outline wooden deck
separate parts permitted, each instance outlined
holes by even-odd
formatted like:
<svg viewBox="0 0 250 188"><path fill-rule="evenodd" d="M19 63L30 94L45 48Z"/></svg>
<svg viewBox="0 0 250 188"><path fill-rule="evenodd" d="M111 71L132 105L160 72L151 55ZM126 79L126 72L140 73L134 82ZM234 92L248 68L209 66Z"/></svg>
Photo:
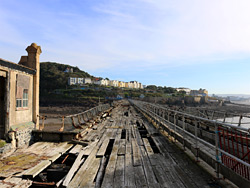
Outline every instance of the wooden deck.
<svg viewBox="0 0 250 188"><path fill-rule="evenodd" d="M82 140L89 140L98 134L96 143L91 148L93 150L88 153L85 161L77 173L67 186L69 187L108 187L106 188L115 187L179 187L208 187L212 186L212 177L202 170L179 149L160 135L156 129L152 125L148 123L131 107L117 106L112 113L112 117L108 119L95 130L91 130Z"/></svg>
<svg viewBox="0 0 250 188"><path fill-rule="evenodd" d="M181 150L172 143L167 140L149 123L139 114L135 110L132 106L120 104L112 110L111 117L107 118L84 134L79 141L81 142L88 143L88 146L82 145L75 145L64 143L64 147L57 147L57 151L63 148L60 154L64 152L77 155L65 177L60 182L56 182L59 187L68 187L72 188L79 187L101 187L105 188L118 187L136 188L147 187L151 188L169 187L173 188L188 187L214 187L212 177L204 171L195 163ZM32 178L50 165L43 161L48 161L52 157L57 155L53 148L51 154L48 154L46 159L42 160L46 152L40 151L43 154L32 168L41 168L37 171L18 169L19 177L14 176L17 173L0 172L0 177L8 177L12 175L11 178L0 181L0 186L11 187L6 181L13 178L19 178L18 181L25 181L26 187L32 184ZM35 143L38 144L30 146L26 151L33 151L33 155L38 155L34 150L39 151L39 143ZM43 168L38 167L39 164L44 165ZM42 162L48 165L41 164Z"/></svg>

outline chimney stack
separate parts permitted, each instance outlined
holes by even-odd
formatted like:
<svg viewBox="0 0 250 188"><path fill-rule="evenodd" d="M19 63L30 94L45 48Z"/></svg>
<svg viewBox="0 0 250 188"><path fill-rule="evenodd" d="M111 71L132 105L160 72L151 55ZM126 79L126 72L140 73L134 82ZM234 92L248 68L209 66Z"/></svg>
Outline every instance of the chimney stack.
<svg viewBox="0 0 250 188"><path fill-rule="evenodd" d="M35 43L32 43L31 45L26 48L26 50L28 53L27 62L26 66L36 70L36 73L33 78L33 122L34 122L36 126L36 130L39 126L39 117L38 119L39 113L39 92L40 74L40 66L39 57L42 52L41 49L42 48Z"/></svg>

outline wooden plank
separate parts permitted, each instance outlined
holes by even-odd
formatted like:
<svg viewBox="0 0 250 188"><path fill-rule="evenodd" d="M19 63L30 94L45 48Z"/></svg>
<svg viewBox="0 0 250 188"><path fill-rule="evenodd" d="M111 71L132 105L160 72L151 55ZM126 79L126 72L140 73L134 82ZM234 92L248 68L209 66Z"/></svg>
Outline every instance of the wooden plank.
<svg viewBox="0 0 250 188"><path fill-rule="evenodd" d="M97 144L99 142L97 140L91 143L87 146L83 148L83 152L84 150L83 155L86 156L90 155L90 154Z"/></svg>
<svg viewBox="0 0 250 188"><path fill-rule="evenodd" d="M150 135L158 134L159 133L157 129L152 125L145 121L143 121L143 124L144 126L147 130Z"/></svg>
<svg viewBox="0 0 250 188"><path fill-rule="evenodd" d="M152 149L148 139L147 138L143 138L143 142L146 149L148 155L153 155L154 153L153 149Z"/></svg>
<svg viewBox="0 0 250 188"><path fill-rule="evenodd" d="M154 173L157 177L158 182L160 183L162 187L167 188L177 188L179 187L174 187L170 181L168 177L165 173L163 168L160 166L153 166L152 168Z"/></svg>
<svg viewBox="0 0 250 188"><path fill-rule="evenodd" d="M51 147L52 150L49 151L48 149L46 152L48 157L50 157L54 158L54 154L55 155L59 153L62 154L64 153L72 147L73 147L73 144L68 144L67 142L64 142L57 144L53 146L53 150Z"/></svg>
<svg viewBox="0 0 250 188"><path fill-rule="evenodd" d="M23 181L19 182L19 184L13 187L16 188L27 188L31 186L32 185L32 181L30 180L21 180Z"/></svg>
<svg viewBox="0 0 250 188"><path fill-rule="evenodd" d="M43 160L45 161L41 161L39 164L28 170L23 174L23 178L25 178L29 179L33 178L41 172L46 168L52 163L50 160Z"/></svg>
<svg viewBox="0 0 250 188"><path fill-rule="evenodd" d="M127 152L125 156L125 180L124 185L125 187L129 187L136 186L135 182L134 171L133 167L132 158L131 152ZM127 148L128 143L126 146ZM131 147L130 148L131 150Z"/></svg>
<svg viewBox="0 0 250 188"><path fill-rule="evenodd" d="M82 150L83 146L78 144L74 146L69 152L69 153L73 154L77 154Z"/></svg>
<svg viewBox="0 0 250 188"><path fill-rule="evenodd" d="M22 178L16 177L10 177L5 179L2 181L7 182L13 184L17 184L22 181Z"/></svg>
<svg viewBox="0 0 250 188"><path fill-rule="evenodd" d="M125 155L126 151L126 140L125 139L121 139L119 144L118 155Z"/></svg>
<svg viewBox="0 0 250 188"><path fill-rule="evenodd" d="M122 156L118 156L117 158L115 170L114 179L114 186L115 188L119 188L124 186L124 180L125 176L124 178L125 171L124 173L125 167L125 161L124 156L120 155Z"/></svg>
<svg viewBox="0 0 250 188"><path fill-rule="evenodd" d="M93 162L96 158L96 153L98 150L98 146L96 145L92 150L92 151L85 161L81 167L78 171L76 175L74 176L72 180L68 185L68 187L75 188L79 186L82 180L83 173L91 166Z"/></svg>
<svg viewBox="0 0 250 188"><path fill-rule="evenodd" d="M175 170L176 174L181 180L186 187L192 188L196 188L198 187L192 179L190 179L190 178L182 169L182 167L177 166L179 165L174 165L173 167Z"/></svg>
<svg viewBox="0 0 250 188"><path fill-rule="evenodd" d="M100 163L100 167L96 176L95 185L96 188L100 188L101 186L101 185L104 175L106 167L106 165L108 158L104 156L103 156L101 161Z"/></svg>
<svg viewBox="0 0 250 188"><path fill-rule="evenodd" d="M12 188L13 186L5 184L0 182L0 184L1 188Z"/></svg>
<svg viewBox="0 0 250 188"><path fill-rule="evenodd" d="M131 155L132 153L132 143L127 141L126 142L126 155L129 154Z"/></svg>
<svg viewBox="0 0 250 188"><path fill-rule="evenodd" d="M79 186L80 187L95 187L95 185L94 180L98 171L100 164L101 158L93 158L92 164L90 165L89 166L82 175L82 177L84 177L81 182Z"/></svg>
<svg viewBox="0 0 250 188"><path fill-rule="evenodd" d="M110 188L113 187L114 175L116 163L117 158L117 154L119 146L119 140L121 132L121 129L119 129L116 136L114 144L112 150L109 160L108 164L107 165L104 177L102 185L102 187L106 188Z"/></svg>
<svg viewBox="0 0 250 188"><path fill-rule="evenodd" d="M139 149L139 147L134 139L132 139L132 150L133 156L132 154L133 162L133 166L140 166L141 164L141 155Z"/></svg>
<svg viewBox="0 0 250 188"><path fill-rule="evenodd" d="M154 173L153 174L153 170L152 167L148 158L145 150L143 146L140 146L141 153L142 157L143 166L146 178L149 186L152 187L154 185L156 187L158 183Z"/></svg>
<svg viewBox="0 0 250 188"><path fill-rule="evenodd" d="M82 159L82 158L84 154L84 150L81 150L75 161L67 174L65 179L63 183L63 187L64 185L65 187L68 186L68 185L76 171L78 170L79 166L83 163L85 159Z"/></svg>
<svg viewBox="0 0 250 188"><path fill-rule="evenodd" d="M85 148L83 148L83 155L89 154L89 155L81 167L78 171L76 175L74 176L72 180L69 184L68 187L73 187L71 188L78 187L82 180L82 174L89 168L96 157L96 154L99 149L100 145L101 147L102 142L104 139L104 137L102 137L98 142L96 139L96 141L92 143L88 146Z"/></svg>
<svg viewBox="0 0 250 188"><path fill-rule="evenodd" d="M142 139L140 134L138 128L133 128L135 129L136 139L139 146L143 145Z"/></svg>
<svg viewBox="0 0 250 188"><path fill-rule="evenodd" d="M101 146L96 155L96 157L100 157L104 156L105 153L110 140L108 139L110 138L106 138L103 142Z"/></svg>
<svg viewBox="0 0 250 188"><path fill-rule="evenodd" d="M148 186L145 175L143 169L143 167L141 166L134 166L136 167L132 167L134 168L134 172L136 185L138 188L148 187Z"/></svg>
<svg viewBox="0 0 250 188"><path fill-rule="evenodd" d="M59 144L59 146L55 148L54 149L49 155L49 156L52 156L47 159L50 160L52 162L54 162L56 160L63 154L70 149L73 145L74 144L62 143L62 145Z"/></svg>

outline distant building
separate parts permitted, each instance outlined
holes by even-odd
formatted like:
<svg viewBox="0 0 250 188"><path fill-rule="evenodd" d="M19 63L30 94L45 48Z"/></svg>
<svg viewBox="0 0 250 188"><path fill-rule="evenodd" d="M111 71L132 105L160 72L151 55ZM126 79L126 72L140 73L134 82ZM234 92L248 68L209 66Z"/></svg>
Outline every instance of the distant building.
<svg viewBox="0 0 250 188"><path fill-rule="evenodd" d="M91 78L84 78L84 84L92 84L92 82Z"/></svg>
<svg viewBox="0 0 250 188"><path fill-rule="evenodd" d="M114 87L118 87L119 83L119 81L115 80L110 80L109 83L109 85Z"/></svg>
<svg viewBox="0 0 250 188"><path fill-rule="evenodd" d="M33 43L25 49L28 53L28 56L22 56L18 64L8 61L0 59L0 139L12 140L10 145L12 149L23 146L29 144L31 137L31 133L34 128L38 128L39 124L39 93L40 71L40 66L39 57L41 52L41 48L34 43Z"/></svg>
<svg viewBox="0 0 250 188"><path fill-rule="evenodd" d="M97 85L108 86L109 84L109 80L103 79L97 79L99 80L95 80L93 83Z"/></svg>
<svg viewBox="0 0 250 188"><path fill-rule="evenodd" d="M123 88L125 88L125 82L121 81L118 82L118 87Z"/></svg>
<svg viewBox="0 0 250 188"><path fill-rule="evenodd" d="M187 95L189 95L191 91L191 89L187 88L179 87L181 88L176 88L177 92L181 91L185 91Z"/></svg>
<svg viewBox="0 0 250 188"><path fill-rule="evenodd" d="M87 84L91 84L92 82L90 78L83 78L69 77L68 80L68 85L78 85Z"/></svg>
<svg viewBox="0 0 250 188"><path fill-rule="evenodd" d="M208 96L208 91L205 89L200 89L198 90L191 90L190 93L191 96Z"/></svg>
<svg viewBox="0 0 250 188"><path fill-rule="evenodd" d="M130 88L139 89L143 88L142 84L137 81L130 81L129 89Z"/></svg>
<svg viewBox="0 0 250 188"><path fill-rule="evenodd" d="M73 68L71 68L67 67L64 72L69 73L73 73Z"/></svg>

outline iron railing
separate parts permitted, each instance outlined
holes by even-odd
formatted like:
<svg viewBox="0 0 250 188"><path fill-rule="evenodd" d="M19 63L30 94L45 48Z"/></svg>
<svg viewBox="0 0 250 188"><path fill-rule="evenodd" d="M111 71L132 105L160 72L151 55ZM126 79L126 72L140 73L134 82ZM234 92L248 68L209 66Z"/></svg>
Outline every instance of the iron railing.
<svg viewBox="0 0 250 188"><path fill-rule="evenodd" d="M225 167L230 169L248 181L250 180L250 129L243 127L214 120L189 114L182 111L174 110L151 103L133 100L129 100L136 108L149 117L155 122L159 122L160 126L166 129L166 134L170 136L174 141L178 140L182 143L184 150L188 142L196 151L194 152L197 162L199 157L199 153L202 149L208 155L216 161L214 167L218 178L219 178L220 170L219 166L222 165Z"/></svg>

